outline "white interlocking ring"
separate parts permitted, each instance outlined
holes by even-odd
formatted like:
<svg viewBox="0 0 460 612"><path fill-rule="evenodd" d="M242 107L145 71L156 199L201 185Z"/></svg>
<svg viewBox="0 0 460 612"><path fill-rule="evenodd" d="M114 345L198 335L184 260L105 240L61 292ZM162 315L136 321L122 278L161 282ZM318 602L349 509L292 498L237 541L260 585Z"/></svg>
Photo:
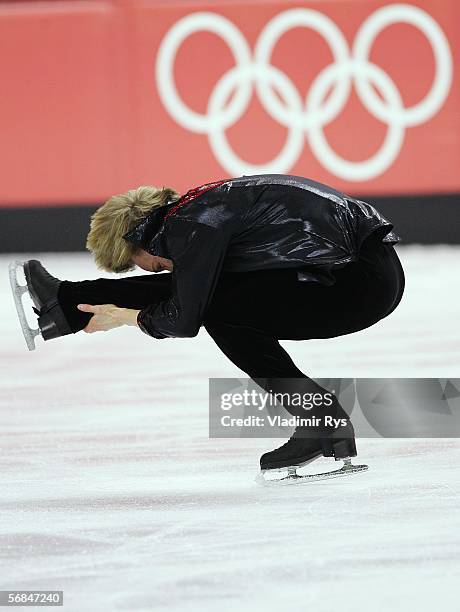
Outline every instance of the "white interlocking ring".
<svg viewBox="0 0 460 612"><path fill-rule="evenodd" d="M229 19L211 12L195 12L177 21L161 41L156 60L156 83L161 100L169 113L181 126L193 132L207 134L210 146L217 160L230 175L289 172L301 154L306 137L313 153L327 170L338 177L351 181L365 181L380 175L393 164L402 147L405 129L427 121L440 110L449 92L452 81L452 56L447 38L438 24L426 11L408 4L392 4L376 10L363 23L357 33L351 52L344 36L333 20L316 10L298 8L282 11L268 22L256 42L253 55L244 35ZM410 107L404 107L400 92L388 74L369 59L371 50L377 36L388 26L400 22L407 23L420 29L432 47L435 61L435 76L430 90L422 100ZM236 64L219 79L209 97L206 113L199 113L189 108L179 96L174 79L174 65L178 49L187 37L198 31L209 31L220 36L232 52ZM362 103L373 116L389 126L381 148L367 160L354 162L342 158L334 151L324 135L324 127L339 115L347 102L353 84ZM331 48L333 62L317 75L304 99L286 74L270 63L273 51L280 37L291 29L299 27L311 28L322 36ZM250 103L253 85L264 108L271 117L288 129L286 141L277 156L268 163L257 165L244 161L232 150L224 132L242 117Z"/></svg>

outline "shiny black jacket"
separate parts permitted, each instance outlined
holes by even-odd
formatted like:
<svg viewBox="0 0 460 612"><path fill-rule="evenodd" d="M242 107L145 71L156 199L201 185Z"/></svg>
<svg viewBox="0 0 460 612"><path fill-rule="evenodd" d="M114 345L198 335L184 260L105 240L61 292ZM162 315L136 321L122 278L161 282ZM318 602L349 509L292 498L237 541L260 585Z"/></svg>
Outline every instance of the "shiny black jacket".
<svg viewBox="0 0 460 612"><path fill-rule="evenodd" d="M384 242L397 243L401 239L392 231L393 225L379 214L371 205L349 197L329 187L302 177L266 174L234 178L204 185L191 190L178 200L169 202L152 212L123 237L152 254L171 259L174 265L172 297L168 300L141 310L138 316L139 327L146 333L156 338L175 337L193 337L198 333L221 272L234 272L281 268L297 268L299 281L313 281L329 285L334 283L333 270L357 259L362 241L374 231Z"/></svg>

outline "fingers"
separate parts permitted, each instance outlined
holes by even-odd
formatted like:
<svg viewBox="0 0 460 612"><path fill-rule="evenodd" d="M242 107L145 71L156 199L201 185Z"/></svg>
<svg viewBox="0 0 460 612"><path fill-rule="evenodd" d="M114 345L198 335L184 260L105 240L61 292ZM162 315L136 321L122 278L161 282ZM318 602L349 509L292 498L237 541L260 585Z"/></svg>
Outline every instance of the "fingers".
<svg viewBox="0 0 460 612"><path fill-rule="evenodd" d="M86 333L94 333L96 330L97 332L97 326L94 325L94 317L92 317L89 322L83 330Z"/></svg>
<svg viewBox="0 0 460 612"><path fill-rule="evenodd" d="M95 305L83 304L78 304L77 307L80 310L84 312L95 313L97 312L100 307Z"/></svg>
<svg viewBox="0 0 460 612"><path fill-rule="evenodd" d="M94 333L100 331L107 331L104 329L96 325L91 321L93 321L92 319L84 329L83 327L83 331L86 333Z"/></svg>
<svg viewBox="0 0 460 612"><path fill-rule="evenodd" d="M93 333L101 331L107 331L119 325L114 325L113 316L113 309L117 309L116 305L110 304L93 305L87 304L78 304L77 308L81 311L94 314L84 329L82 330L86 333Z"/></svg>
<svg viewBox="0 0 460 612"><path fill-rule="evenodd" d="M101 313L105 312L108 308L116 308L116 306L112 304L91 305L89 304L78 304L77 307L80 310L84 312L95 313L93 314Z"/></svg>

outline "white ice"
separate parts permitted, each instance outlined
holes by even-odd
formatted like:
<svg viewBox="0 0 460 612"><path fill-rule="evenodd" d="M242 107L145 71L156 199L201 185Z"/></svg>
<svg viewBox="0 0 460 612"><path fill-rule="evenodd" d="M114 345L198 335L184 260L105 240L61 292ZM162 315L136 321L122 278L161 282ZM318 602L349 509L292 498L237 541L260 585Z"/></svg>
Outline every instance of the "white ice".
<svg viewBox="0 0 460 612"><path fill-rule="evenodd" d="M357 612L459 610L460 593L459 444L457 439L358 439L359 460L370 465L370 471L346 479L275 488L260 488L254 481L260 454L280 444L283 440L224 440L208 438L208 378L243 375L222 355L204 331L195 339L153 340L132 327L91 335L82 333L45 343L39 340L37 351L27 352L9 293L7 265L16 255L0 256L0 424L1 428L0 589L64 590L64 611L264 611ZM283 343L301 368L312 377L459 377L460 248L407 246L398 248L406 273L406 293L398 309L388 318L362 332L336 339ZM39 254L19 255L19 259L38 257L55 276L75 280L101 276L86 254ZM318 468L337 467L324 458Z"/></svg>

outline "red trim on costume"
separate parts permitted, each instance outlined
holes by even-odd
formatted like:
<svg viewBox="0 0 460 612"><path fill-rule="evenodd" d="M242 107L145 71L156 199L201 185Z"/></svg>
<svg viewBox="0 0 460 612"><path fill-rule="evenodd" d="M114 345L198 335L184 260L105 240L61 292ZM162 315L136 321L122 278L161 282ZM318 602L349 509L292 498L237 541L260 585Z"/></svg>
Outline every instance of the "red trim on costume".
<svg viewBox="0 0 460 612"><path fill-rule="evenodd" d="M163 223L181 207L186 204L200 196L206 192L227 182L230 179L225 179L193 188L184 194L171 209L164 218Z"/></svg>

